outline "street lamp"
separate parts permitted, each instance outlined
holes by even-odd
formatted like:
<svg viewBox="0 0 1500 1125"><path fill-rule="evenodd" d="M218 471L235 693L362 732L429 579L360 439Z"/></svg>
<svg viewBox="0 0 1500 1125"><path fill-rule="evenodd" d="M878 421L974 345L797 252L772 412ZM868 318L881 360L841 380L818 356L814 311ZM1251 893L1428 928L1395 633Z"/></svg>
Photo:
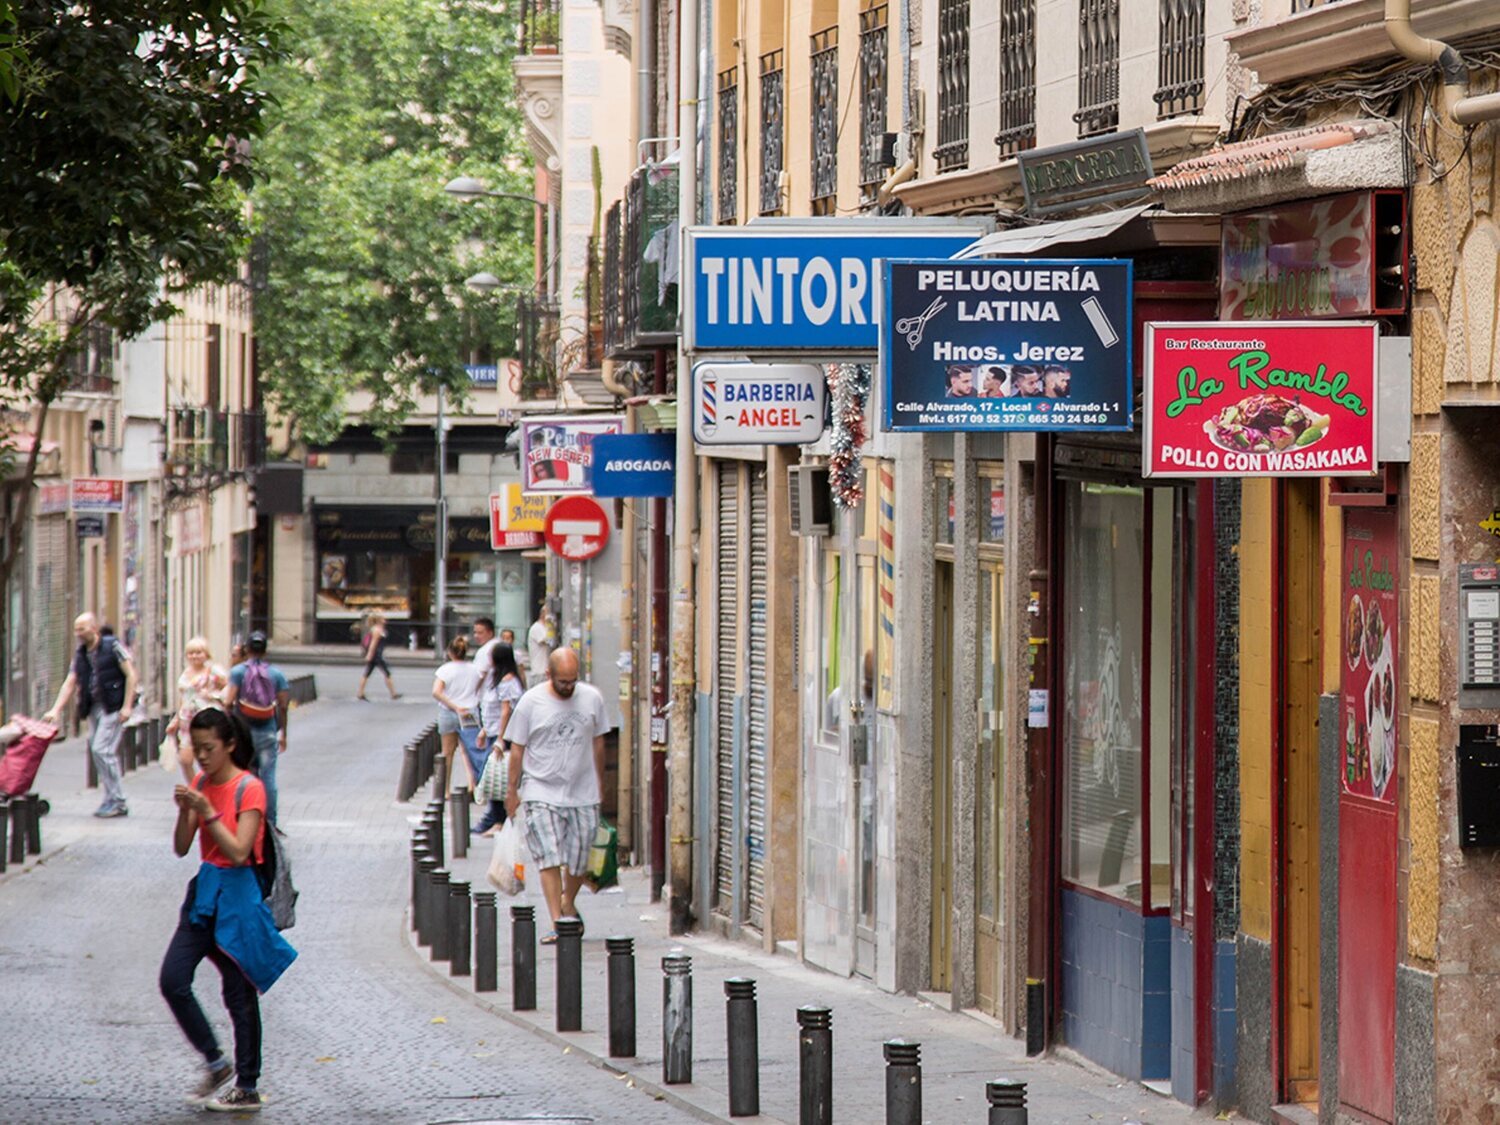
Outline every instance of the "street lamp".
<svg viewBox="0 0 1500 1125"><path fill-rule="evenodd" d="M547 245L545 277L548 297L555 296L554 274L557 256L557 215L549 201L522 194L489 190L483 180L469 176L458 176L443 186L446 193L464 201L480 198L498 198L528 203L539 209L545 217L547 233ZM466 284L481 291L489 291L500 284L497 278L491 283L486 278L493 279L493 275L481 273L468 280Z"/></svg>

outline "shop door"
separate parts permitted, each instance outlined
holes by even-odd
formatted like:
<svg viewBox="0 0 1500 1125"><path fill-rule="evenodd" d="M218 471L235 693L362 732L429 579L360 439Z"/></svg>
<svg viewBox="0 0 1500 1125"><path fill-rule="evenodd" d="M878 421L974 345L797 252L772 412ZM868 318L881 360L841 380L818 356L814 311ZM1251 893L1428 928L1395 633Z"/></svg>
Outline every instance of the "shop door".
<svg viewBox="0 0 1500 1125"><path fill-rule="evenodd" d="M734 462L720 462L717 474L718 489L717 504L716 660L714 746L716 786L714 909L728 918L735 918L739 889L736 884L736 840L738 836L738 772L736 758L739 747L739 663L742 640L739 601L740 542L739 537L739 465Z"/></svg>
<svg viewBox="0 0 1500 1125"><path fill-rule="evenodd" d="M1280 825L1281 841L1278 872L1281 885L1277 959L1279 967L1281 1098L1288 1103L1316 1103L1319 1077L1318 758L1318 707L1322 681L1321 652L1321 592L1320 481L1296 480L1281 483L1279 575L1281 583Z"/></svg>
<svg viewBox="0 0 1500 1125"><path fill-rule="evenodd" d="M748 621L746 716L745 854L746 886L745 923L758 929L763 926L765 890L764 867L767 796L768 750L768 581L769 567L767 478L764 466L752 466L749 474Z"/></svg>
<svg viewBox="0 0 1500 1125"><path fill-rule="evenodd" d="M855 869L855 972L870 978L875 974L876 946L876 827L877 787L874 764L876 706L874 701L877 585L875 556L861 552L856 555L857 596L854 644L849 647L849 657L856 665L846 673L846 683L858 683L859 691L851 694L851 708L848 716L849 758L853 765L855 823L854 828Z"/></svg>
<svg viewBox="0 0 1500 1125"><path fill-rule="evenodd" d="M1001 657L1004 641L1003 614L1003 566L996 561L981 566L979 576L978 681L979 739L976 787L977 846L976 851L976 909L975 979L980 1009L999 1018L1005 1009L1004 871L1003 866L1004 811L1003 789L1004 775L1003 677Z"/></svg>
<svg viewBox="0 0 1500 1125"><path fill-rule="evenodd" d="M952 692L954 563L939 559L935 564L935 585L932 656L934 669L932 795L932 851L930 940L931 988L946 992L951 986L952 862Z"/></svg>
<svg viewBox="0 0 1500 1125"><path fill-rule="evenodd" d="M1340 744L1344 749L1339 800L1338 1093L1343 1105L1382 1122L1394 1117L1395 980L1397 955L1397 777L1399 644L1398 534L1394 510L1349 508L1345 511L1342 577L1343 664L1340 710Z"/></svg>

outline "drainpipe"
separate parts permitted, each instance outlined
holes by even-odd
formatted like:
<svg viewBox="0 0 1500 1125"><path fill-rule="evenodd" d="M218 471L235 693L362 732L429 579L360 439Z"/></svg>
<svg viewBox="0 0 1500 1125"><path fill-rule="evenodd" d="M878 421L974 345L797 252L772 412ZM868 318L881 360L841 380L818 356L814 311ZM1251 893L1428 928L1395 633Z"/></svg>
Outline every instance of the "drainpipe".
<svg viewBox="0 0 1500 1125"><path fill-rule="evenodd" d="M1500 93L1468 98L1468 70L1457 51L1447 43L1418 35L1411 26L1411 0L1385 0L1384 25L1389 39L1399 53L1412 61L1437 65L1442 72L1444 87L1444 104L1450 119L1462 126L1500 118Z"/></svg>
<svg viewBox="0 0 1500 1125"><path fill-rule="evenodd" d="M672 934L686 933L692 920L693 874L693 770L696 686L694 552L698 463L694 450L689 386L691 361L679 333L677 358L676 455L677 468L674 505L671 630L672 634L668 766L669 798L669 929ZM679 169L679 226L684 231L697 223L698 191L698 131L699 5L692 0L682 0L679 7L680 25L678 104ZM685 237L682 238L681 290L689 284Z"/></svg>

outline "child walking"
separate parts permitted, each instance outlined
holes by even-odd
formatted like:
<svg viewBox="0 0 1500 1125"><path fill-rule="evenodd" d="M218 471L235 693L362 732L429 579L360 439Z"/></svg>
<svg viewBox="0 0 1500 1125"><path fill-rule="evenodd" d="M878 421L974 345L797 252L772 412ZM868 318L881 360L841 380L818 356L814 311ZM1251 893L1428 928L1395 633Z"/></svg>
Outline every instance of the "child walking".
<svg viewBox="0 0 1500 1125"><path fill-rule="evenodd" d="M178 925L159 971L161 992L191 1045L203 1056L204 1074L189 1094L189 1102L217 1112L254 1112L263 1104L256 1087L260 1076L262 1031L258 995L268 990L298 955L276 930L254 867L263 857L267 796L262 782L248 771L256 750L243 719L211 706L194 715L188 728L199 771L190 785L177 784L173 795L179 810L172 839L177 856L185 856L198 836L201 861L180 908ZM196 968L205 957L214 963L223 979L222 993L234 1031L235 1055L233 1065L224 1055L192 988Z"/></svg>

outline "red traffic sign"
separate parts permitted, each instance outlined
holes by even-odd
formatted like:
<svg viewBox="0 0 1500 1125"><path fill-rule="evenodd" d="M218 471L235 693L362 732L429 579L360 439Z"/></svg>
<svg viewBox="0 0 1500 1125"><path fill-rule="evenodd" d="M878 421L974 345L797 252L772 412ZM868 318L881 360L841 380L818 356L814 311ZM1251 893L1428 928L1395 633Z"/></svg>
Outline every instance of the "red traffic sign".
<svg viewBox="0 0 1500 1125"><path fill-rule="evenodd" d="M573 495L563 497L554 502L547 512L544 527L544 534L548 547L557 555L571 561L584 561L600 555L608 541L611 521L604 510L592 497Z"/></svg>

